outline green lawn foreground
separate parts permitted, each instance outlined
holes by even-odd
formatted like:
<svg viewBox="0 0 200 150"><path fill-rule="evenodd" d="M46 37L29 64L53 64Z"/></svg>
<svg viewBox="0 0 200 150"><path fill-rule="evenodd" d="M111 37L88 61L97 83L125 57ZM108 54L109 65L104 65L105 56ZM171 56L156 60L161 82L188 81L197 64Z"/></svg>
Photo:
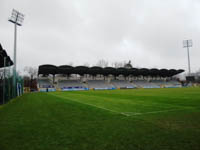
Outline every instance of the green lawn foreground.
<svg viewBox="0 0 200 150"><path fill-rule="evenodd" d="M176 89L144 89L124 90L102 91L79 91L69 92L35 93L25 94L21 97L15 99L8 104L0 107L0 150L105 150L133 150L200 150L200 88L178 88ZM125 113L129 112L131 115L122 115ZM156 111L156 113L147 113Z"/></svg>

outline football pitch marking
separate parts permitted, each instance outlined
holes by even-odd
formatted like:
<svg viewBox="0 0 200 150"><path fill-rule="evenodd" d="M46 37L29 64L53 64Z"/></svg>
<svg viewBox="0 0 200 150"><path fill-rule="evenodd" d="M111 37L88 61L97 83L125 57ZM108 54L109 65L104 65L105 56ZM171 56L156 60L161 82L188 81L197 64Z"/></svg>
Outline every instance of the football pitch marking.
<svg viewBox="0 0 200 150"><path fill-rule="evenodd" d="M152 107L150 106L161 108L160 106L156 106L155 104L160 104L156 102L151 102L151 105L147 104L143 104L146 102L143 100L139 100L141 101L136 101L138 102L134 104L139 104L139 103L143 105L144 106L148 106ZM172 106L173 107L168 107L168 109L170 109L176 107L176 109L183 109L183 106L175 106L172 104L165 103L164 105ZM85 95L80 93L76 93L76 95L84 96L98 98L102 98L102 97L95 95L96 96L92 95ZM111 99L104 96L103 95L103 99L106 100L111 100ZM122 98L122 99L119 100L129 100L131 99L127 99ZM192 108L190 107L185 107L184 105L184 108ZM75 94L69 93L73 95ZM133 102L132 100L131 102Z"/></svg>
<svg viewBox="0 0 200 150"><path fill-rule="evenodd" d="M148 114L155 114L165 112L170 112L175 111L184 110L187 108L177 109L179 108L175 109L162 110L158 111L144 112L143 113L137 112L120 112L112 110L107 108L101 107L91 104L85 103L78 101L66 98L65 96L60 96L53 94L49 94L54 96L57 97L61 98L71 101L76 102L82 104L88 105L89 106L96 107L96 108L112 112L118 114L120 114L127 117L136 116Z"/></svg>
<svg viewBox="0 0 200 150"><path fill-rule="evenodd" d="M69 99L63 96L57 96L59 95L50 94L56 97L62 98L70 101L76 102L82 104L83 104L94 107L108 111L119 114L126 116L128 116L126 114L122 114L121 112L116 111L102 107L97 106L92 104L84 103L83 103L79 101Z"/></svg>
<svg viewBox="0 0 200 150"><path fill-rule="evenodd" d="M180 109L171 109L158 111L154 111L141 113L129 112L123 112L121 113L127 116L135 116L149 114L153 114L165 112L170 112L175 111L184 110L187 108L184 108Z"/></svg>
<svg viewBox="0 0 200 150"><path fill-rule="evenodd" d="M138 103L136 104L141 103L143 106L152 106L161 108L158 106L152 105L153 104L158 104L160 103L152 102L151 101L151 105L150 105L148 104L144 104L145 101L143 100L141 100L136 102ZM89 95L79 94L81 93L76 93L76 95L85 96L89 97L100 98L100 96ZM103 95L103 99L106 100L110 100L110 98L108 98L104 96ZM173 106L173 107L170 108L174 108L174 107L174 105L172 104L166 104L165 102L165 105L172 106ZM181 108L181 109L184 107L176 106L177 107ZM120 99L123 100L130 100L128 99ZM74 95L73 93L72 95ZM131 102L133 102L132 100Z"/></svg>

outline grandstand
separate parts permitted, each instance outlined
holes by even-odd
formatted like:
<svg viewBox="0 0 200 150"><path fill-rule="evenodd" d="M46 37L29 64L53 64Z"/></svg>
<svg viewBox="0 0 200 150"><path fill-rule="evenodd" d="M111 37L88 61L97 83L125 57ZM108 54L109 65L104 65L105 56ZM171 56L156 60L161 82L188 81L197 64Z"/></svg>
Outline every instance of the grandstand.
<svg viewBox="0 0 200 150"><path fill-rule="evenodd" d="M149 82L153 83L158 86L161 86L166 84L166 81L164 80L152 80Z"/></svg>
<svg viewBox="0 0 200 150"><path fill-rule="evenodd" d="M63 90L71 89L75 89L73 90L78 89L76 90L80 89L79 90L86 88L84 84L80 82L82 81L78 80L58 80L57 88L59 88Z"/></svg>
<svg viewBox="0 0 200 150"><path fill-rule="evenodd" d="M128 81L129 80L112 80L111 83L117 88L122 88L120 89L125 88L136 88L136 86Z"/></svg>
<svg viewBox="0 0 200 150"><path fill-rule="evenodd" d="M51 79L50 81L47 77L47 79L38 79L38 87L41 88L53 88L54 87L52 83L51 84Z"/></svg>
<svg viewBox="0 0 200 150"><path fill-rule="evenodd" d="M137 85L135 86L139 88L144 88L148 85L148 81L146 80L133 80L133 84Z"/></svg>
<svg viewBox="0 0 200 150"><path fill-rule="evenodd" d="M168 70L166 69L159 69L153 68L155 69L140 68L142 69L134 68L117 68L107 67L103 68L96 66L91 67L81 66L74 67L65 65L61 66L47 65L40 65L38 72L38 88L41 89L40 91L44 91L44 88L50 88L54 90L85 90L92 89L96 90L105 89L118 89L141 88L170 88L181 87L181 83L180 83L172 77L183 72L185 71L181 69L177 70L173 69Z"/></svg>
<svg viewBox="0 0 200 150"><path fill-rule="evenodd" d="M173 80L169 81L168 80L165 84L165 87L168 88L178 87L182 87L181 83L177 81Z"/></svg>
<svg viewBox="0 0 200 150"><path fill-rule="evenodd" d="M107 82L104 80L88 80L87 82L89 90L90 89L96 89L94 90L101 89L114 89L115 87L111 84Z"/></svg>

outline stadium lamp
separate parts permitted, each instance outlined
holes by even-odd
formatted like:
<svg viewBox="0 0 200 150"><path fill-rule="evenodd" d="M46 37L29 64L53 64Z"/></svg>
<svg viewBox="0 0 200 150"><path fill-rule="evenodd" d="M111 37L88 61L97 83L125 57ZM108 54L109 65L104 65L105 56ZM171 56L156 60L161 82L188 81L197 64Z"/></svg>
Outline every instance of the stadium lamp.
<svg viewBox="0 0 200 150"><path fill-rule="evenodd" d="M187 48L188 59L188 63L189 77L191 73L190 62L189 48L190 47L192 47L193 43L192 44L192 40L184 40L183 43L183 48Z"/></svg>
<svg viewBox="0 0 200 150"><path fill-rule="evenodd" d="M14 57L13 61L14 60L13 75L13 88L14 88L13 92L13 96L16 96L16 57L17 41L17 26L22 26L23 21L24 19L24 15L18 11L14 9L13 8L12 13L11 17L7 20L10 22L14 24Z"/></svg>

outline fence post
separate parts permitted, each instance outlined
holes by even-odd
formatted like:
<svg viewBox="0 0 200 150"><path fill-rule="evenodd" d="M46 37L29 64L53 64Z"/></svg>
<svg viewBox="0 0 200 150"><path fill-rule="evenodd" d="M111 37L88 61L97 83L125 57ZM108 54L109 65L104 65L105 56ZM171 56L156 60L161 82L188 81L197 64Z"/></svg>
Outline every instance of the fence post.
<svg viewBox="0 0 200 150"><path fill-rule="evenodd" d="M3 104L5 104L5 73L6 61L6 57L4 57L4 72L3 85Z"/></svg>
<svg viewBox="0 0 200 150"><path fill-rule="evenodd" d="M8 73L8 77L7 82L8 86L7 90L8 88L8 99L10 100L11 99L11 95L10 84L10 62L8 62L9 69Z"/></svg>

